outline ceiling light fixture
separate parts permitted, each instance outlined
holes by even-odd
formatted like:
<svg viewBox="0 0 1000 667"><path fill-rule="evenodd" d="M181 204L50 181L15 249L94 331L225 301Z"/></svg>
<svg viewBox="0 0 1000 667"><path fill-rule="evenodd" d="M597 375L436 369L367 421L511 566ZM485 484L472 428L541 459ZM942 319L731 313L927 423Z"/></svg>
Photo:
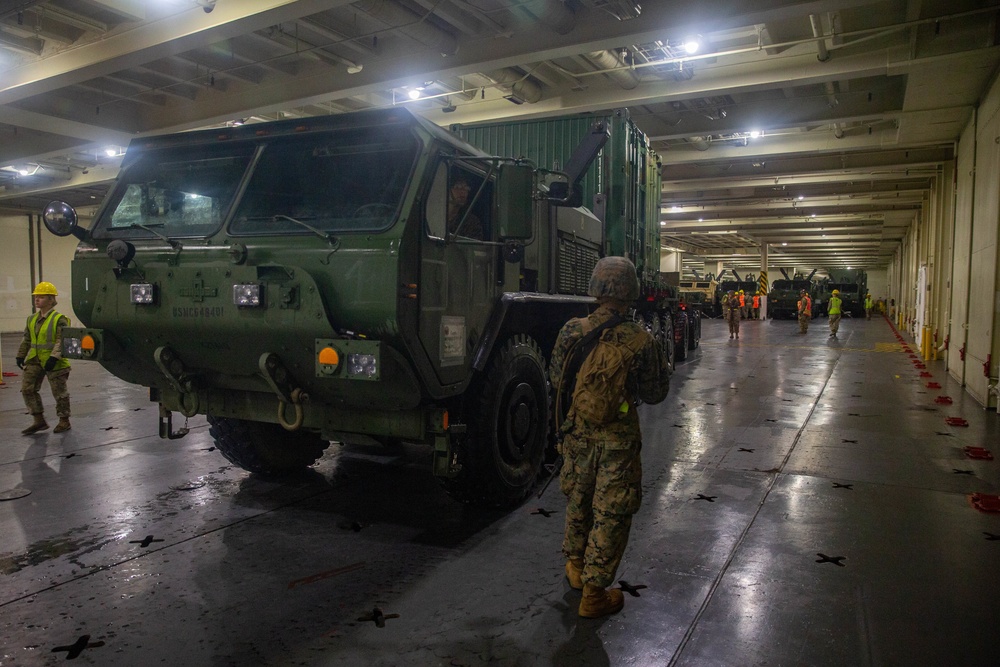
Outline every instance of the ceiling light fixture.
<svg viewBox="0 0 1000 667"><path fill-rule="evenodd" d="M407 93L410 100L418 100L421 96L421 91L414 89L410 89Z"/></svg>
<svg viewBox="0 0 1000 667"><path fill-rule="evenodd" d="M685 38L682 45L685 52L690 55L697 53L701 46L699 37L693 36L691 37Z"/></svg>

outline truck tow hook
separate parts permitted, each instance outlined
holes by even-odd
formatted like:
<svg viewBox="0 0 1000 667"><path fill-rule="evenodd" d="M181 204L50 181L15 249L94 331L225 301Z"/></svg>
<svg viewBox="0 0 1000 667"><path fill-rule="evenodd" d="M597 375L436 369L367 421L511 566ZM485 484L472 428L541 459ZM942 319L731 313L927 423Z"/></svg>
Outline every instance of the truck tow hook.
<svg viewBox="0 0 1000 667"><path fill-rule="evenodd" d="M294 421L290 423L285 420L286 403L283 399L279 400L278 415L279 424L288 431L294 431L299 429L303 422L304 415L302 406L302 402L308 400L308 395L299 388L297 388L291 391L291 401L294 407L295 415Z"/></svg>
<svg viewBox="0 0 1000 667"><path fill-rule="evenodd" d="M159 405L159 437L162 439L178 439L184 437L189 433L188 422L188 418L185 416L185 423L184 427L180 428L176 431L173 431L172 422L172 412L166 409L161 402Z"/></svg>
<svg viewBox="0 0 1000 667"><path fill-rule="evenodd" d="M258 361L258 367L263 377L279 399L278 408L278 423L288 431L298 430L302 425L304 416L302 404L308 401L308 394L301 389L277 354L270 352L263 352ZM286 407L289 402L294 406L295 416L293 422L288 422L285 418Z"/></svg>

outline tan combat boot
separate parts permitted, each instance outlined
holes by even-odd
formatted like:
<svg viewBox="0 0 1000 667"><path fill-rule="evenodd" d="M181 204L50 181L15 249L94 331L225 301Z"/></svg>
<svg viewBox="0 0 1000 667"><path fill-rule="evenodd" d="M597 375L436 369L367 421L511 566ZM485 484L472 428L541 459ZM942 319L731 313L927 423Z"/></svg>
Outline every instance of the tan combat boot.
<svg viewBox="0 0 1000 667"><path fill-rule="evenodd" d="M45 420L43 414L33 414L34 423L21 431L22 435L30 435L40 431L46 430L50 427Z"/></svg>
<svg viewBox="0 0 1000 667"><path fill-rule="evenodd" d="M578 612L579 616L586 618L598 618L616 613L624 607L624 596L621 590L617 589L608 590L587 583L583 589L583 596L580 603Z"/></svg>
<svg viewBox="0 0 1000 667"><path fill-rule="evenodd" d="M55 428L53 429L53 433L61 433L67 431L71 429L71 425L67 417L60 417L59 421Z"/></svg>
<svg viewBox="0 0 1000 667"><path fill-rule="evenodd" d="M581 590L585 587L582 581L582 574L584 563L582 559L578 558L572 558L566 561L565 569L566 577L572 589Z"/></svg>

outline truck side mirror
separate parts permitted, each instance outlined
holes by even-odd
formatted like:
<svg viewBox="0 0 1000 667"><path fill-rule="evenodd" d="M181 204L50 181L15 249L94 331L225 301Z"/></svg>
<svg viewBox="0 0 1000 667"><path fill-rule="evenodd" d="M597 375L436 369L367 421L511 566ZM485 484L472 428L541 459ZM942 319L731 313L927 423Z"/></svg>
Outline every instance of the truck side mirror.
<svg viewBox="0 0 1000 667"><path fill-rule="evenodd" d="M533 235L533 214L535 187L535 169L529 165L505 163L500 165L497 186L497 221L498 237L502 239L530 239Z"/></svg>
<svg viewBox="0 0 1000 667"><path fill-rule="evenodd" d="M42 218L47 229L56 236L64 237L72 234L82 241L87 239L88 235L87 230L80 227L77 213L73 207L66 202L58 201L51 201L43 211Z"/></svg>

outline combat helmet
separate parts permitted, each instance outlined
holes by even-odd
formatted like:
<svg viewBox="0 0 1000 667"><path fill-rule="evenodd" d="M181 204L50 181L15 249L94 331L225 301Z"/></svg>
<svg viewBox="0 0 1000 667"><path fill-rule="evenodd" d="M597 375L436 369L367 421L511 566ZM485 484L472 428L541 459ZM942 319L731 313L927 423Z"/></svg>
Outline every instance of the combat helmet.
<svg viewBox="0 0 1000 667"><path fill-rule="evenodd" d="M624 302L635 301L639 296L639 286L635 266L628 258L616 256L608 256L600 259L594 267L588 289L588 294L593 297L613 299Z"/></svg>

